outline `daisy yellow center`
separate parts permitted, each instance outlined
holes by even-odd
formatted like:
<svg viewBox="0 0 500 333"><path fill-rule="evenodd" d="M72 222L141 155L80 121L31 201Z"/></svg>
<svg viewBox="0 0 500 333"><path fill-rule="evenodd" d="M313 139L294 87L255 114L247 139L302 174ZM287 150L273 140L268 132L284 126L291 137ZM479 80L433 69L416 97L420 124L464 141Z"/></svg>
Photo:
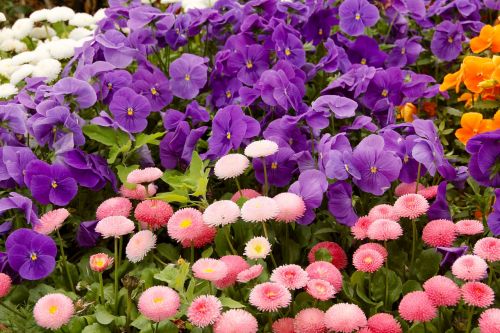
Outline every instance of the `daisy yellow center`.
<svg viewBox="0 0 500 333"><path fill-rule="evenodd" d="M406 53L406 49L403 47L401 50L401 54L404 55Z"/></svg>
<svg viewBox="0 0 500 333"><path fill-rule="evenodd" d="M179 225L180 228L185 229L191 226L192 224L192 220L190 219L185 219L181 221Z"/></svg>
<svg viewBox="0 0 500 333"><path fill-rule="evenodd" d="M202 271L205 273L212 273L216 271L212 268L210 267L209 267L207 268L206 268Z"/></svg>
<svg viewBox="0 0 500 333"><path fill-rule="evenodd" d="M248 60L246 63L246 67L249 69L252 69L253 68L253 64L251 60Z"/></svg>
<svg viewBox="0 0 500 333"><path fill-rule="evenodd" d="M388 90L387 89L383 89L383 92L382 90L381 94L383 97L387 97L388 93Z"/></svg>
<svg viewBox="0 0 500 333"><path fill-rule="evenodd" d="M134 112L133 108L129 107L127 110L127 115L131 116L135 113Z"/></svg>
<svg viewBox="0 0 500 333"><path fill-rule="evenodd" d="M58 308L57 306L53 305L49 307L49 313L51 314L55 314L57 312Z"/></svg>
<svg viewBox="0 0 500 333"><path fill-rule="evenodd" d="M276 297L274 296L278 296L276 295L278 294L273 291L268 291L265 293L266 297L271 298Z"/></svg>
<svg viewBox="0 0 500 333"><path fill-rule="evenodd" d="M362 58L360 62L362 65L366 65L367 61L366 58Z"/></svg>
<svg viewBox="0 0 500 333"><path fill-rule="evenodd" d="M289 48L286 48L285 50L285 54L286 56L290 56L291 54L291 52Z"/></svg>
<svg viewBox="0 0 500 333"><path fill-rule="evenodd" d="M97 259L95 263L95 266L99 267L99 268L104 266L104 260L102 259Z"/></svg>
<svg viewBox="0 0 500 333"><path fill-rule="evenodd" d="M278 165L277 162L272 162L271 167L271 169L277 169Z"/></svg>
<svg viewBox="0 0 500 333"><path fill-rule="evenodd" d="M229 90L227 91L226 92L226 96L227 98L231 98L232 94Z"/></svg>
<svg viewBox="0 0 500 333"><path fill-rule="evenodd" d="M261 253L263 250L263 246L260 244L256 244L254 247L254 251L257 253Z"/></svg>
<svg viewBox="0 0 500 333"><path fill-rule="evenodd" d="M319 36L323 35L323 29L320 28L318 31L318 35L321 35Z"/></svg>
<svg viewBox="0 0 500 333"><path fill-rule="evenodd" d="M163 301L163 297L157 297L153 299L153 302L156 303L162 303Z"/></svg>
<svg viewBox="0 0 500 333"><path fill-rule="evenodd" d="M454 42L452 41L454 41L452 37L450 37L449 36L448 41L450 44Z"/></svg>
<svg viewBox="0 0 500 333"><path fill-rule="evenodd" d="M52 181L51 186L53 187L51 188L55 188L54 189L58 187L58 185L56 181Z"/></svg>
<svg viewBox="0 0 500 333"><path fill-rule="evenodd" d="M373 258L369 256L363 259L364 263L369 264L373 263Z"/></svg>
<svg viewBox="0 0 500 333"><path fill-rule="evenodd" d="M191 75L187 74L185 76L185 81L190 81L190 76Z"/></svg>
<svg viewBox="0 0 500 333"><path fill-rule="evenodd" d="M372 166L370 169L370 172L374 174L377 173L378 170L376 166Z"/></svg>
<svg viewBox="0 0 500 333"><path fill-rule="evenodd" d="M33 261L37 260L37 254L33 252L34 253L31 253L30 259Z"/></svg>
<svg viewBox="0 0 500 333"><path fill-rule="evenodd" d="M315 289L319 292L322 293L323 293L327 290L326 289L324 285L317 285Z"/></svg>
<svg viewBox="0 0 500 333"><path fill-rule="evenodd" d="M231 133L229 132L227 132L226 137L227 139L231 139Z"/></svg>
<svg viewBox="0 0 500 333"><path fill-rule="evenodd" d="M356 20L360 20L361 18L360 14L358 13L356 13L355 18Z"/></svg>
<svg viewBox="0 0 500 333"><path fill-rule="evenodd" d="M158 93L156 89L157 88L152 87L154 88L151 88L151 94L153 95L157 95Z"/></svg>

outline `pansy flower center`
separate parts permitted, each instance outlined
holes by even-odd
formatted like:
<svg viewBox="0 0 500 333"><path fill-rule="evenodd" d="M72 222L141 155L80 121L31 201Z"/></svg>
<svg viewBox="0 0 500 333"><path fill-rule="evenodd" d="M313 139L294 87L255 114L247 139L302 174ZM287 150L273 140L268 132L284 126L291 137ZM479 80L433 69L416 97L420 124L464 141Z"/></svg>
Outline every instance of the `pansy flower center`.
<svg viewBox="0 0 500 333"><path fill-rule="evenodd" d="M451 43L449 44L453 43L454 40L453 37L450 36L448 39L448 43Z"/></svg>
<svg viewBox="0 0 500 333"><path fill-rule="evenodd" d="M318 31L318 35L321 35L319 36L323 35L323 30L321 27Z"/></svg>
<svg viewBox="0 0 500 333"><path fill-rule="evenodd" d="M374 174L378 172L378 168L376 166L372 166L370 169L370 172Z"/></svg>
<svg viewBox="0 0 500 333"><path fill-rule="evenodd" d="M227 98L231 98L232 94L231 91L227 90L229 91L226 91L226 96Z"/></svg>
<svg viewBox="0 0 500 333"><path fill-rule="evenodd" d="M286 48L285 50L285 54L286 56L290 56L291 54L291 52L289 48Z"/></svg>
<svg viewBox="0 0 500 333"><path fill-rule="evenodd" d="M247 60L246 62L246 66L248 69L252 69L253 68L253 64L251 60Z"/></svg>
<svg viewBox="0 0 500 333"><path fill-rule="evenodd" d="M360 20L361 18L360 13L356 13L355 18L356 20Z"/></svg>
<svg viewBox="0 0 500 333"><path fill-rule="evenodd" d="M360 62L362 65L366 65L367 61L366 58L362 58Z"/></svg>
<svg viewBox="0 0 500 333"><path fill-rule="evenodd" d="M108 90L112 90L113 88L113 87L112 83L108 83L107 86Z"/></svg>
<svg viewBox="0 0 500 333"><path fill-rule="evenodd" d="M346 163L344 166L346 171L348 172L349 171L349 167Z"/></svg>
<svg viewBox="0 0 500 333"><path fill-rule="evenodd" d="M401 54L404 55L406 53L406 49L403 47L401 50Z"/></svg>
<svg viewBox="0 0 500 333"><path fill-rule="evenodd" d="M156 89L157 88L152 87L154 88L150 88L152 89L150 90L152 95L157 95L158 93Z"/></svg>
<svg viewBox="0 0 500 333"><path fill-rule="evenodd" d="M53 187L51 188L55 188L54 189L58 187L58 185L56 181L52 181L51 186Z"/></svg>
<svg viewBox="0 0 500 333"><path fill-rule="evenodd" d="M409 161L409 157L410 156L406 155L404 157L404 161L403 159L404 163L407 163Z"/></svg>
<svg viewBox="0 0 500 333"><path fill-rule="evenodd" d="M277 169L278 165L278 163L276 162L272 162L271 167L271 169Z"/></svg>
<svg viewBox="0 0 500 333"><path fill-rule="evenodd" d="M185 76L185 81L190 81L190 76L191 75L187 74Z"/></svg>
<svg viewBox="0 0 500 333"><path fill-rule="evenodd" d="M37 254L34 252L32 252L30 256L30 258L32 261L36 261L37 259Z"/></svg>
<svg viewBox="0 0 500 333"><path fill-rule="evenodd" d="M134 113L134 111L132 107L129 107L127 110L127 114L128 116L132 116Z"/></svg>
<svg viewBox="0 0 500 333"><path fill-rule="evenodd" d="M388 93L388 90L387 89L383 89L383 92L382 90L381 94L383 97L387 97Z"/></svg>
<svg viewBox="0 0 500 333"><path fill-rule="evenodd" d="M185 229L191 226L192 224L192 220L190 219L185 219L181 221L179 225L180 228Z"/></svg>
<svg viewBox="0 0 500 333"><path fill-rule="evenodd" d="M229 132L227 132L226 137L228 140L231 139L231 133Z"/></svg>

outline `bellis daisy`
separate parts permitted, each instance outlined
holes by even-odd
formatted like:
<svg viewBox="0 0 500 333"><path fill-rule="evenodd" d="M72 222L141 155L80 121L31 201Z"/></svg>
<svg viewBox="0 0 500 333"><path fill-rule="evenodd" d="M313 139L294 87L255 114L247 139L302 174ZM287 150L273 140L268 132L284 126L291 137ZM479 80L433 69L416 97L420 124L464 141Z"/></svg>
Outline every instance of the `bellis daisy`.
<svg viewBox="0 0 500 333"><path fill-rule="evenodd" d="M276 202L271 198L264 196L260 196L255 198L250 199L244 203L241 209L241 216L244 221L249 222L264 222L268 220L274 219L279 213L279 208Z"/></svg>
<svg viewBox="0 0 500 333"><path fill-rule="evenodd" d="M416 193L425 197L427 200L432 199L436 197L438 192L438 186L436 185L432 186L430 186L420 190Z"/></svg>
<svg viewBox="0 0 500 333"><path fill-rule="evenodd" d="M262 259L266 258L271 251L271 245L267 239L268 238L262 237L255 237L248 241L245 247L244 251L244 255L251 259Z"/></svg>
<svg viewBox="0 0 500 333"><path fill-rule="evenodd" d="M374 243L367 243L360 245L361 246L357 250L368 249L374 250L380 253L385 261L387 259L388 255L388 253L384 246L380 245L382 244Z"/></svg>
<svg viewBox="0 0 500 333"><path fill-rule="evenodd" d="M359 306L354 304L344 303L339 303L334 305L327 310L325 314L324 321L326 328L332 331L337 332L348 333L357 331L363 327L367 325L367 320L366 316Z"/></svg>
<svg viewBox="0 0 500 333"><path fill-rule="evenodd" d="M220 200L222 201L217 201L208 206L203 213L203 222L208 225L214 227L219 226L223 226L234 223L236 222L240 215L240 209L238 205L232 201L228 200Z"/></svg>
<svg viewBox="0 0 500 333"><path fill-rule="evenodd" d="M382 255L378 252L374 250L365 248L366 249L359 249L354 252L353 257L353 264L357 270L368 273L372 273L378 270L383 265L384 261Z"/></svg>
<svg viewBox="0 0 500 333"><path fill-rule="evenodd" d="M228 267L223 261L211 258L201 258L194 263L192 267L193 273L196 278L212 281L220 280L226 276L228 272Z"/></svg>
<svg viewBox="0 0 500 333"><path fill-rule="evenodd" d="M173 210L171 206L167 203L163 201L159 200L144 200L139 203L136 207L134 211L134 217L140 222L144 224L151 229L155 230L161 227L166 226L170 218L173 214Z"/></svg>
<svg viewBox="0 0 500 333"><path fill-rule="evenodd" d="M368 327L371 333L402 333L402 329L400 323L391 315L387 313L379 313L372 316L368 319Z"/></svg>
<svg viewBox="0 0 500 333"><path fill-rule="evenodd" d="M294 193L288 192L280 193L273 198L276 202L278 207L279 212L275 219L276 221L288 223L296 221L304 215L306 208L305 204L302 198Z"/></svg>
<svg viewBox="0 0 500 333"><path fill-rule="evenodd" d="M405 194L398 198L394 204L394 208L395 212L398 216L407 218L414 219L424 214L428 211L429 207L429 203L422 195L418 194Z"/></svg>
<svg viewBox="0 0 500 333"><path fill-rule="evenodd" d="M486 237L477 241L474 247L474 254L478 256L487 261L492 262L500 261L500 239L492 237Z"/></svg>
<svg viewBox="0 0 500 333"><path fill-rule="evenodd" d="M306 292L314 298L323 301L333 298L336 292L335 288L331 285L328 281L320 279L312 279L307 282Z"/></svg>
<svg viewBox="0 0 500 333"><path fill-rule="evenodd" d="M482 222L481 222L477 220L460 220L455 224L456 226L456 230L459 235L474 235L483 233L484 229Z"/></svg>
<svg viewBox="0 0 500 333"><path fill-rule="evenodd" d="M453 275L460 279L468 281L480 280L486 277L488 265L483 259L476 255L464 255L459 258L453 263L452 267L452 271Z"/></svg>
<svg viewBox="0 0 500 333"><path fill-rule="evenodd" d="M150 320L157 322L170 318L176 314L180 305L180 299L178 294L171 288L164 286L156 286L146 289L140 296L138 303L139 312L144 316Z"/></svg>
<svg viewBox="0 0 500 333"><path fill-rule="evenodd" d="M220 316L213 328L215 333L256 333L258 330L258 323L254 316L248 312L244 310L240 309L234 309L227 311Z"/></svg>
<svg viewBox="0 0 500 333"><path fill-rule="evenodd" d="M104 253L98 253L91 256L90 255L89 263L91 270L97 272L102 272L110 267L113 263L114 259L106 254Z"/></svg>
<svg viewBox="0 0 500 333"><path fill-rule="evenodd" d="M362 216L356 221L355 225L351 227L351 233L354 237L354 238L358 240L362 240L368 237L367 235L368 227L372 224L374 220L367 216Z"/></svg>
<svg viewBox="0 0 500 333"><path fill-rule="evenodd" d="M368 228L367 233L368 238L381 241L394 240L398 239L403 233L403 231L399 223L392 220L386 219L380 219L373 221Z"/></svg>
<svg viewBox="0 0 500 333"><path fill-rule="evenodd" d="M130 214L132 208L132 204L129 199L121 197L111 198L106 200L99 205L96 212L96 216L97 220L101 220L107 217L112 216L121 216L128 217Z"/></svg>
<svg viewBox="0 0 500 333"><path fill-rule="evenodd" d="M294 328L296 333L324 333L326 330L324 323L324 312L319 309L315 308L306 308L297 313L295 317Z"/></svg>
<svg viewBox="0 0 500 333"><path fill-rule="evenodd" d="M59 293L55 293L46 295L39 299L35 305L33 313L36 323L40 326L46 329L56 330L68 323L75 312L74 306L72 300L68 297Z"/></svg>
<svg viewBox="0 0 500 333"><path fill-rule="evenodd" d="M193 241L201 235L203 231L203 226L204 226L201 212L193 208L183 208L174 213L167 224L167 228L169 236L179 242L187 241L188 242Z"/></svg>
<svg viewBox="0 0 500 333"><path fill-rule="evenodd" d="M298 265L291 264L287 265L280 266L274 269L271 274L270 281L278 283L284 286L288 289L293 290L303 288L307 284L308 280L308 276L306 272Z"/></svg>
<svg viewBox="0 0 500 333"><path fill-rule="evenodd" d="M241 191L239 191L235 192L231 198L231 202L232 201L236 203L241 198L241 194L245 199L250 199L258 197L262 195L258 192L252 189L241 189Z"/></svg>
<svg viewBox="0 0 500 333"><path fill-rule="evenodd" d="M123 197L138 200L143 200L155 194L156 193L151 193L148 191L149 187L149 185L147 189L144 185L140 184L137 184L134 189L130 189L124 185L123 184L120 188L120 193Z"/></svg>
<svg viewBox="0 0 500 333"><path fill-rule="evenodd" d="M233 154L228 154L219 159L216 163L214 167L214 173L218 179L228 179L235 178L243 174L248 167L250 162L247 157L241 154L235 153Z"/></svg>
<svg viewBox="0 0 500 333"><path fill-rule="evenodd" d="M0 273L0 298L7 296L10 291L12 283L10 276L4 273Z"/></svg>
<svg viewBox="0 0 500 333"><path fill-rule="evenodd" d="M398 311L400 315L404 320L412 322L418 321L419 322L427 322L433 320L437 315L437 310L428 296L425 292L421 291L415 291L407 294L403 297L400 303Z"/></svg>
<svg viewBox="0 0 500 333"><path fill-rule="evenodd" d="M344 269L347 265L347 256L345 252L337 243L328 241L324 241L316 244L310 251L308 254L308 259L310 263L315 262L316 260L316 256L319 250L326 250L331 258L331 263L335 266L340 270Z"/></svg>
<svg viewBox="0 0 500 333"><path fill-rule="evenodd" d="M273 321L272 328L272 332L275 333L294 333L294 319L292 318L286 317L288 318L281 318L274 322Z"/></svg>
<svg viewBox="0 0 500 333"><path fill-rule="evenodd" d="M220 301L217 297L210 295L202 295L194 299L188 308L187 313L188 320L195 326L203 328L204 327L214 324L216 320L220 317L221 313L222 305Z"/></svg>
<svg viewBox="0 0 500 333"><path fill-rule="evenodd" d="M150 167L142 169L137 169L130 172L127 177L127 182L132 184L151 183L162 177L163 173L161 170L155 167Z"/></svg>
<svg viewBox="0 0 500 333"><path fill-rule="evenodd" d="M142 230L132 236L128 243L126 247L126 255L130 262L136 263L142 261L147 254L156 246L156 236L151 231L147 230Z"/></svg>
<svg viewBox="0 0 500 333"><path fill-rule="evenodd" d="M263 270L263 266L259 264L255 264L257 265L252 265L251 267L240 272L237 276L237 281L241 283L245 283L250 281L260 276Z"/></svg>
<svg viewBox="0 0 500 333"><path fill-rule="evenodd" d="M406 194L412 194L416 192L417 188L417 184L418 183L415 182L411 183L401 183L396 186L395 190L395 194L398 198ZM426 187L425 186L419 183L418 186L418 191L422 190Z"/></svg>
<svg viewBox="0 0 500 333"><path fill-rule="evenodd" d="M456 229L455 225L452 221L441 219L428 222L423 229L422 234L422 240L428 245L434 247L450 247L453 243L456 238Z"/></svg>
<svg viewBox="0 0 500 333"><path fill-rule="evenodd" d="M462 297L465 304L473 306L482 308L486 308L493 304L495 297L493 289L489 286L483 283L479 282L467 282L461 287Z"/></svg>
<svg viewBox="0 0 500 333"><path fill-rule="evenodd" d="M61 209L56 209L48 212L41 216L38 224L34 225L33 229L37 232L47 235L59 229L70 214L68 210L64 208L59 208Z"/></svg>
<svg viewBox="0 0 500 333"><path fill-rule="evenodd" d="M244 153L247 156L253 158L264 157L272 155L276 153L279 149L278 144L272 141L268 140L258 140L260 141L255 141L251 143L245 148Z"/></svg>
<svg viewBox="0 0 500 333"><path fill-rule="evenodd" d="M483 333L496 333L500 332L500 309L498 308L490 308L492 309L488 309L482 313L479 319L479 324L480 332Z"/></svg>
<svg viewBox="0 0 500 333"><path fill-rule="evenodd" d="M95 231L101 234L104 238L113 237L117 238L130 233L134 231L135 227L134 222L123 216L109 216L99 221L96 226Z"/></svg>
<svg viewBox="0 0 500 333"><path fill-rule="evenodd" d="M368 215L372 220L383 219L388 219L397 221L399 217L395 212L394 207L390 205L386 204L375 205L369 212Z"/></svg>
<svg viewBox="0 0 500 333"><path fill-rule="evenodd" d="M277 309L288 307L291 301L291 295L288 289L286 289L283 285L276 283L270 282L266 282L261 284L256 285L250 292L249 299L250 304L256 307L259 311L272 312L279 310Z"/></svg>
<svg viewBox="0 0 500 333"><path fill-rule="evenodd" d="M455 306L460 300L460 289L456 283L452 280L444 276L439 276L439 275L431 278L426 281L423 285L424 290L435 307L436 306Z"/></svg>
<svg viewBox="0 0 500 333"><path fill-rule="evenodd" d="M310 279L321 279L329 282L334 287L337 292L342 289L342 275L338 269L332 264L328 262L322 261L317 261L310 264L306 267L306 271Z"/></svg>
<svg viewBox="0 0 500 333"><path fill-rule="evenodd" d="M235 284L238 274L243 271L250 267L248 263L241 256L233 255L227 255L220 258L221 261L225 263L228 268L227 274L223 278L216 281L214 283L217 288L221 289L229 287Z"/></svg>

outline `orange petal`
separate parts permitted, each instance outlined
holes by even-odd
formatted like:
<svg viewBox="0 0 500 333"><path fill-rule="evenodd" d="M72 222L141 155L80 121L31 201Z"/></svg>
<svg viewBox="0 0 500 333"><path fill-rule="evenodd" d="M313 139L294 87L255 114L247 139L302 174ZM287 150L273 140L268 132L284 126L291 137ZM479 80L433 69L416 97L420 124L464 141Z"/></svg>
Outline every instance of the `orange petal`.
<svg viewBox="0 0 500 333"><path fill-rule="evenodd" d="M494 35L494 28L490 25L485 25L481 30L480 35L470 40L470 47L473 52L476 53L482 52L491 46L493 37Z"/></svg>
<svg viewBox="0 0 500 333"><path fill-rule="evenodd" d="M459 141L463 143L464 144L466 144L469 139L473 136L473 133L470 131L466 129L461 128L456 130L455 135Z"/></svg>
<svg viewBox="0 0 500 333"><path fill-rule="evenodd" d="M463 114L461 120L461 124L462 128L472 131L475 129L479 129L481 122L483 118L482 114L475 112L469 112Z"/></svg>

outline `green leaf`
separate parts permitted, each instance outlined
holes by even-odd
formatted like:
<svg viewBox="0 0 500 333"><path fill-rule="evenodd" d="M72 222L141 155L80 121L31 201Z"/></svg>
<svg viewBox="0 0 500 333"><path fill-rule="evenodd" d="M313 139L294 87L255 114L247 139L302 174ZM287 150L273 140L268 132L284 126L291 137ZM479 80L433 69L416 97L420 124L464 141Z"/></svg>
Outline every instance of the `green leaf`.
<svg viewBox="0 0 500 333"><path fill-rule="evenodd" d="M210 247L208 248L202 252L201 256L203 257L201 258L208 258L212 255L213 251L213 249L214 248Z"/></svg>
<svg viewBox="0 0 500 333"><path fill-rule="evenodd" d="M233 309L238 308L245 308L245 305L238 302L228 297L221 297L220 300L222 304L223 307L225 307Z"/></svg>
<svg viewBox="0 0 500 333"><path fill-rule="evenodd" d="M333 258L332 257L332 256L328 250L324 248L322 248L317 251L314 254L316 261L322 261L331 262Z"/></svg>
<svg viewBox="0 0 500 333"><path fill-rule="evenodd" d="M115 318L115 316L109 313L105 307L106 306L101 305L97 305L95 309L95 313L96 319L100 324L105 325L109 325Z"/></svg>
<svg viewBox="0 0 500 333"><path fill-rule="evenodd" d="M424 325L421 323L417 323L415 324L414 324L409 328L408 333L426 333Z"/></svg>
<svg viewBox="0 0 500 333"><path fill-rule="evenodd" d="M84 328L82 332L83 333L111 333L111 330L107 327L103 326L98 323L95 323L91 325Z"/></svg>
<svg viewBox="0 0 500 333"><path fill-rule="evenodd" d="M168 264L161 272L154 275L154 278L160 281L166 282L167 284L172 285L174 282L179 273L179 269L178 269L172 264Z"/></svg>
<svg viewBox="0 0 500 333"><path fill-rule="evenodd" d="M189 199L187 191L179 190L175 190L170 192L157 193L155 197L149 199L156 199L168 202L188 203Z"/></svg>
<svg viewBox="0 0 500 333"><path fill-rule="evenodd" d="M385 301L385 283L386 275L387 273L388 295L388 305L392 304L399 299L402 291L402 281L393 270L388 270L384 267L375 272L371 282L372 298L379 301Z"/></svg>
<svg viewBox="0 0 500 333"><path fill-rule="evenodd" d="M176 247L171 244L167 243L159 243L156 248L158 252L162 257L166 258L172 262L176 262L179 259L180 255L179 251Z"/></svg>
<svg viewBox="0 0 500 333"><path fill-rule="evenodd" d="M424 281L437 274L439 270L439 265L441 261L441 255L434 249L427 249L422 251L419 257L417 258L415 268L416 266L416 271L417 277L420 281Z"/></svg>
<svg viewBox="0 0 500 333"><path fill-rule="evenodd" d="M184 285L186 280L189 273L190 264L186 262L183 262L175 279L174 283L173 288L180 292L184 292Z"/></svg>
<svg viewBox="0 0 500 333"><path fill-rule="evenodd" d="M156 132L158 133L149 134L149 135L142 133L136 136L135 141L134 150L135 150L144 145L149 144L159 145L160 141L161 140L157 140L162 137L167 132Z"/></svg>
<svg viewBox="0 0 500 333"><path fill-rule="evenodd" d="M127 177L130 172L139 168L139 165L134 165L128 166L118 165L116 166L117 170L117 174L120 181L128 188L133 189L135 188L135 184L133 184L127 183Z"/></svg>
<svg viewBox="0 0 500 333"><path fill-rule="evenodd" d="M130 325L140 330L144 329L145 328L150 327L150 321L142 315L141 315L135 319Z"/></svg>
<svg viewBox="0 0 500 333"><path fill-rule="evenodd" d="M445 107L444 110L446 113L456 117L461 117L463 113L463 112L457 109L450 107Z"/></svg>
<svg viewBox="0 0 500 333"><path fill-rule="evenodd" d="M472 107L472 108L478 110L483 110L498 109L500 105L500 104L498 101L490 100L483 100L475 102L474 103Z"/></svg>
<svg viewBox="0 0 500 333"><path fill-rule="evenodd" d="M116 146L114 145L122 146L126 144L129 139L128 135L122 131L118 129L108 128L110 127L104 127L96 125L87 125L83 127L83 133L88 137L93 140L108 146Z"/></svg>
<svg viewBox="0 0 500 333"><path fill-rule="evenodd" d="M414 280L409 280L405 282L402 287L402 291L403 295L413 291L421 291L422 289L420 283Z"/></svg>

